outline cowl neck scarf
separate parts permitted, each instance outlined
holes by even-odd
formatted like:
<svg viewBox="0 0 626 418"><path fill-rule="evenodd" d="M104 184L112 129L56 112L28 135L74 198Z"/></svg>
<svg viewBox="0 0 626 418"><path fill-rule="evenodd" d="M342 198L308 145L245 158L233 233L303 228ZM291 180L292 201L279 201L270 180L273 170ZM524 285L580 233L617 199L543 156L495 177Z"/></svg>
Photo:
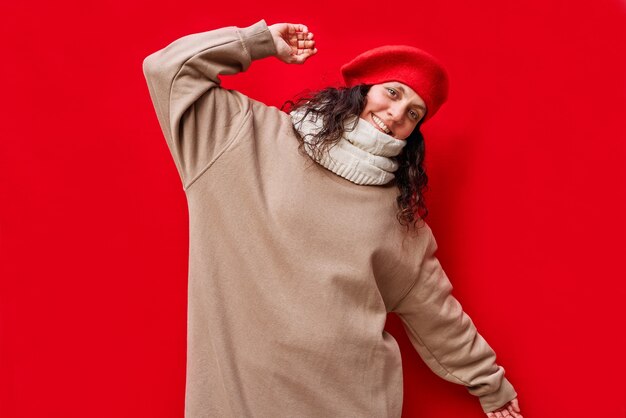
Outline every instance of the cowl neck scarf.
<svg viewBox="0 0 626 418"><path fill-rule="evenodd" d="M400 166L394 158L402 152L406 142L392 137L379 130L362 118L354 116L347 119L344 124L347 128L340 140L319 158L315 158L313 151L316 145L313 138L323 127L323 118L313 110L304 119L305 109L301 108L290 113L294 127L304 140L304 150L319 164L336 174L356 184L363 185L380 185L388 183L395 178L394 173ZM355 119L358 119L355 126Z"/></svg>

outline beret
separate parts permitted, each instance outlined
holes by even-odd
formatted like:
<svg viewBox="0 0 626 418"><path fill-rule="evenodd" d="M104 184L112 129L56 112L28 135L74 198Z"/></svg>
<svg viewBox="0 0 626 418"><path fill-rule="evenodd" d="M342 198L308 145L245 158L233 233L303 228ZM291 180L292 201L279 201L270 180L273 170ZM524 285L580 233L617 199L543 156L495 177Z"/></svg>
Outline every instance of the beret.
<svg viewBox="0 0 626 418"><path fill-rule="evenodd" d="M419 48L403 45L390 45L379 47L366 51L341 67L341 73L348 88L361 84L379 84L384 82L395 81L408 85L424 100L427 110L424 121L432 117L446 100L448 95L448 76L446 71L437 59Z"/></svg>

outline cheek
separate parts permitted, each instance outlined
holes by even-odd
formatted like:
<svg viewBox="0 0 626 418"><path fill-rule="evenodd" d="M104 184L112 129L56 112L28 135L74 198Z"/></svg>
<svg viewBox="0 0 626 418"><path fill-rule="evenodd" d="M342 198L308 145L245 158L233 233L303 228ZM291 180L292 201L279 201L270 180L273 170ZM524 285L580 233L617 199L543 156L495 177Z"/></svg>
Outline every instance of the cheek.
<svg viewBox="0 0 626 418"><path fill-rule="evenodd" d="M376 104L376 99L370 95L368 95L367 97L366 95L366 100L365 105L362 112L361 117L364 118L371 112L375 110Z"/></svg>
<svg viewBox="0 0 626 418"><path fill-rule="evenodd" d="M366 107L367 108L374 111L378 111L379 110L385 106L385 102L383 97L380 97L380 95L371 95L373 96L368 96Z"/></svg>
<svg viewBox="0 0 626 418"><path fill-rule="evenodd" d="M404 127L402 129L400 133L399 133L402 138L402 139L406 139L413 131L416 126L416 124L410 124L410 126Z"/></svg>
<svg viewBox="0 0 626 418"><path fill-rule="evenodd" d="M360 116L361 118L365 119L369 113L370 112L369 105L367 102Z"/></svg>
<svg viewBox="0 0 626 418"><path fill-rule="evenodd" d="M396 125L395 128L395 134L401 139L406 139L412 132L414 127L412 123L405 118L404 122Z"/></svg>

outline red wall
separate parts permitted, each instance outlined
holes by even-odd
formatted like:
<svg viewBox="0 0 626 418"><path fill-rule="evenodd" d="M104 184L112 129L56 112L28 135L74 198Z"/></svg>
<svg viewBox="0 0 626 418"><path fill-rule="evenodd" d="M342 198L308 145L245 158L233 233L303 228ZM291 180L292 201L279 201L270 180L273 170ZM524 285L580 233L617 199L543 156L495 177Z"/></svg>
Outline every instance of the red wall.
<svg viewBox="0 0 626 418"><path fill-rule="evenodd" d="M276 106L306 88L318 88L338 81L338 66L367 48L392 43L414 44L435 54L447 67L452 81L449 101L424 128L428 152L430 222L440 246L439 256L464 307L495 350L517 390L524 417L626 417L625 346L626 170L626 4L622 0L578 1L471 2L459 1L275 3L263 6L232 1L217 5L208 1L144 2L38 2L0 5L2 99L0 161L0 417L182 417L184 397L187 249L188 228L185 196L155 116L141 70L142 58L183 35L229 25L246 26L264 18L269 24L284 21L304 23L315 33L319 53L303 66L289 66L271 58L254 63L247 73L224 79L224 85ZM397 318L392 316L387 327L401 343L406 374L404 417L481 417L480 405L464 388L441 380L428 370L410 345Z"/></svg>

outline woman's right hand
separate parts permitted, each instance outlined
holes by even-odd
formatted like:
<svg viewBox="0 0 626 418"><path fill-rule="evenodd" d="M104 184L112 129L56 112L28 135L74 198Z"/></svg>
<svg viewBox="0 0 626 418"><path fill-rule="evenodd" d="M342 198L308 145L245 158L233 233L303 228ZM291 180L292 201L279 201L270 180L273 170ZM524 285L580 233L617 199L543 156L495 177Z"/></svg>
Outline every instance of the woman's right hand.
<svg viewBox="0 0 626 418"><path fill-rule="evenodd" d="M303 64L306 60L317 52L313 38L313 33L309 32L307 27L302 24L278 23L268 27L271 33L277 50L276 57L282 61L291 64Z"/></svg>
<svg viewBox="0 0 626 418"><path fill-rule="evenodd" d="M500 408L494 411L490 412L486 414L488 418L523 418L521 412L517 398L515 398Z"/></svg>

